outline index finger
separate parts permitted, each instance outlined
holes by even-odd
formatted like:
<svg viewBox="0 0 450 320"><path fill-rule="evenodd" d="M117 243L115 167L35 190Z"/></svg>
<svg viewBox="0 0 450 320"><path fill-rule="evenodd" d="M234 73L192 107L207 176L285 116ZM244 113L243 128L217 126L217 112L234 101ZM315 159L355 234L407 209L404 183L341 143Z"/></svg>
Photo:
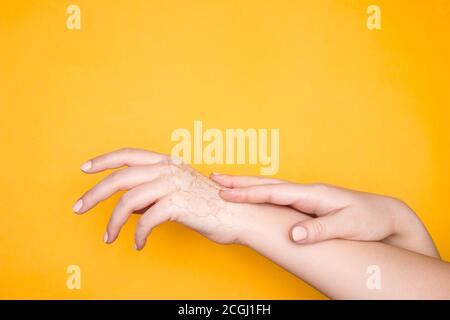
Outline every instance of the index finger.
<svg viewBox="0 0 450 320"><path fill-rule="evenodd" d="M95 173L109 169L118 168L124 166L135 166L155 164L168 159L167 155L162 154L140 149L128 148L123 148L96 157L88 161L81 165L81 170L86 173Z"/></svg>
<svg viewBox="0 0 450 320"><path fill-rule="evenodd" d="M236 202L255 203L269 203L279 205L284 205L291 206L296 209L305 213L312 214L323 215L344 206L344 201L337 195L340 191L336 188L330 186L318 185L307 185L287 183L281 183L277 184L272 184L258 185L232 189L226 190L221 190L219 193L222 198L228 201Z"/></svg>

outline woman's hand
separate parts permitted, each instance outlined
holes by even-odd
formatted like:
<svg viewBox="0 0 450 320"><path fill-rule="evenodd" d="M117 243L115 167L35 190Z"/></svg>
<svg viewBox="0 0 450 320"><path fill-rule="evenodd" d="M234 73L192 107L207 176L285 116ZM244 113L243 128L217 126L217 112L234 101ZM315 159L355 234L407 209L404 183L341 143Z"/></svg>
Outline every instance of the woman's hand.
<svg viewBox="0 0 450 320"><path fill-rule="evenodd" d="M382 230L391 230L392 234L385 239L396 239L398 246L415 247L400 241L404 231L395 229L397 225L403 225L402 221L387 223L377 218L376 213L388 210L391 205L380 205L376 197L331 187L293 185L276 180L241 177L223 177L214 179L229 187L234 187L234 194L220 191L225 198L242 203L224 201L218 194L221 187L180 162L165 155L134 149L124 149L97 157L82 165L82 170L88 174L125 166L129 167L115 171L82 196L74 205L74 211L81 214L93 208L96 204L121 190L127 190L115 208L108 224L105 242L110 243L115 240L130 214L134 212L144 212L138 224L135 235L136 249L142 249L151 230L158 225L168 220L178 221L219 243L241 243L261 254L315 287L330 297L343 299L430 298L448 298L449 265L439 260L382 243L341 240L322 241L312 245L299 246L290 240L288 234L291 226L300 223L303 227L311 217L300 212L304 211L323 216L342 215L341 219L324 221L326 228L340 227L334 224L348 223L363 235L370 230L371 239L383 237L390 233ZM367 279L367 266L377 265L383 273L383 285L381 290L369 290L366 285ZM280 205L243 203L241 201L256 202L272 202ZM411 232L423 232L411 222ZM330 237L338 233L323 233ZM426 273L430 277L420 277ZM367 221L355 223L355 220ZM351 237L357 237L357 231ZM265 184L260 186L254 186L259 183ZM409 272L404 272L407 265ZM251 187L238 188L244 185Z"/></svg>
<svg viewBox="0 0 450 320"><path fill-rule="evenodd" d="M170 220L179 222L201 233L212 240L221 243L228 243L239 242L239 236L246 227L246 214L238 209L243 206L224 201L218 195L219 186L179 160L165 155L137 149L122 149L91 159L80 167L86 173L95 173L124 166L128 167L112 173L83 195L73 206L73 210L79 214L85 213L100 202L108 198L118 191L127 190L114 209L108 224L104 239L105 243L111 243L116 240L122 227L133 212L144 212L137 225L135 236L135 248L140 251L145 245L146 240L152 229L163 222Z"/></svg>
<svg viewBox="0 0 450 320"><path fill-rule="evenodd" d="M399 200L389 197L349 190L327 185L305 185L290 183L280 180L256 177L236 176L212 174L210 178L225 187L233 189L220 191L220 196L227 201L242 203L270 203L278 205L289 206L303 213L311 215L317 218L304 220L294 225L290 231L291 240L300 244L308 244L335 238L366 241L381 241L413 251L435 257L440 257L430 236L418 217L409 207Z"/></svg>

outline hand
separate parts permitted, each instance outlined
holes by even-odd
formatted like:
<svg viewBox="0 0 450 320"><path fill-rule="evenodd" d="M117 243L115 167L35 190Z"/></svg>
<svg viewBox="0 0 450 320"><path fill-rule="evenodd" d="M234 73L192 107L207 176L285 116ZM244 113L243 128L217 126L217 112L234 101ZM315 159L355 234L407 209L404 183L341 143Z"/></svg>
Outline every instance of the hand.
<svg viewBox="0 0 450 320"><path fill-rule="evenodd" d="M82 165L81 169L86 173L95 173L124 166L128 167L112 173L83 195L73 206L73 210L79 214L85 213L99 203L121 190L128 190L122 197L114 209L108 224L104 239L107 244L115 241L122 227L133 212L144 212L137 225L135 236L135 248L140 251L145 245L146 240L152 229L163 222L170 220L179 222L201 233L212 240L221 243L231 243L239 241L239 235L246 226L245 219L245 213L239 214L242 205L227 203L218 196L219 186L190 167L182 164L180 160L172 160L169 156L148 151L135 149L121 149L92 159Z"/></svg>
<svg viewBox="0 0 450 320"><path fill-rule="evenodd" d="M390 244L434 257L440 257L430 236L420 220L410 208L401 201L390 197L361 192L353 191L323 184L305 185L290 183L280 180L256 177L236 176L212 174L210 178L225 187L233 189L220 191L220 196L227 201L242 203L270 203L278 205L289 206L303 213L311 215L316 218L305 220L294 225L290 232L291 241L301 244L308 244L335 238L366 241L382 241Z"/></svg>

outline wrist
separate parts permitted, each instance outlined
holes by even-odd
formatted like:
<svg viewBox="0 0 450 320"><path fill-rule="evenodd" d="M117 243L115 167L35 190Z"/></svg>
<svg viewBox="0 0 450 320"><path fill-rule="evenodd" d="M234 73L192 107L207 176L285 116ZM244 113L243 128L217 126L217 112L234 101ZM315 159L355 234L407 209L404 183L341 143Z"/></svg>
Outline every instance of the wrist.
<svg viewBox="0 0 450 320"><path fill-rule="evenodd" d="M394 230L393 235L395 235L404 238L414 238L424 228L420 220L410 207L400 200L393 199L391 210L394 222Z"/></svg>
<svg viewBox="0 0 450 320"><path fill-rule="evenodd" d="M236 203L228 202L224 201L225 203L224 207L226 212L232 215L233 223L234 243L245 246L249 246L252 238L253 238L260 228L261 221L259 221L256 215L255 205L251 204L243 203Z"/></svg>
<svg viewBox="0 0 450 320"><path fill-rule="evenodd" d="M255 249L262 243L269 243L275 238L283 238L290 243L290 230L294 224L309 218L305 215L300 213L292 208L267 204L244 204L240 203L234 208L239 218L239 228L236 239L236 243Z"/></svg>
<svg viewBox="0 0 450 320"><path fill-rule="evenodd" d="M394 199L394 204L392 209L394 220L394 231L389 242L397 246L416 252L434 257L439 258L439 254L430 235L421 220L409 206L400 200Z"/></svg>

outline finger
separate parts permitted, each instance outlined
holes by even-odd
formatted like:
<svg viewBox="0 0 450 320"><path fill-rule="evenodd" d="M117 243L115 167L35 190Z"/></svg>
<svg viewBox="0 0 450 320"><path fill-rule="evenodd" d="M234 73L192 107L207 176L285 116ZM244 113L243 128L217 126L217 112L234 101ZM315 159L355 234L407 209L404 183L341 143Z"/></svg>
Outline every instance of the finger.
<svg viewBox="0 0 450 320"><path fill-rule="evenodd" d="M309 244L331 239L341 238L342 239L346 239L350 237L350 229L351 221L345 221L348 219L338 213L332 214L326 216L305 220L293 226L290 233L291 240L299 244Z"/></svg>
<svg viewBox="0 0 450 320"><path fill-rule="evenodd" d="M135 236L135 250L142 250L146 243L148 237L152 230L157 226L169 220L170 218L170 213L168 210L168 206L163 199L157 203L148 209L143 215L140 219L136 227Z"/></svg>
<svg viewBox="0 0 450 320"><path fill-rule="evenodd" d="M255 176L238 176L222 174L212 173L210 177L213 180L223 186L229 188L243 187L255 185L270 184L276 184L285 182L282 180Z"/></svg>
<svg viewBox="0 0 450 320"><path fill-rule="evenodd" d="M219 195L225 200L235 202L262 203L270 203L278 205L287 205L305 213L311 214L324 215L343 207L347 202L347 197L344 196L344 191L334 187L322 185L306 185L287 183L259 185L225 190L220 190Z"/></svg>
<svg viewBox="0 0 450 320"><path fill-rule="evenodd" d="M169 171L169 167L163 164L156 164L156 165L132 167L126 168L112 173L98 183L84 194L77 202L73 209L76 213L81 214L91 209L100 202L110 197L115 193L122 190L128 190L138 185L155 180Z"/></svg>
<svg viewBox="0 0 450 320"><path fill-rule="evenodd" d="M145 150L129 148L124 148L101 155L90 160L81 165L81 170L86 173L96 173L108 169L118 168L124 166L131 166L148 165L158 163L169 158L165 155Z"/></svg>
<svg viewBox="0 0 450 320"><path fill-rule="evenodd" d="M105 237L106 243L111 243L115 241L121 229L132 213L143 208L147 207L166 195L176 190L176 186L171 183L167 183L167 181L161 178L154 181L140 185L124 194L114 209L108 224Z"/></svg>

